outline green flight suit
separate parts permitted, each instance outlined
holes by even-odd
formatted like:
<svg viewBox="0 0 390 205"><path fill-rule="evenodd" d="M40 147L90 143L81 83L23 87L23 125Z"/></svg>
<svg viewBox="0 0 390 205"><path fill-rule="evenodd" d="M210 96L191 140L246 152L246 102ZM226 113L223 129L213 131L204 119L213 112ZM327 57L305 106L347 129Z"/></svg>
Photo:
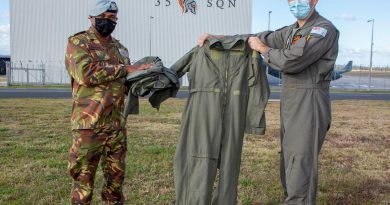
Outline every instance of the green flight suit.
<svg viewBox="0 0 390 205"><path fill-rule="evenodd" d="M298 29L297 23L273 32L264 32L257 35L263 42L271 48L264 56L264 61L271 67L282 71L283 85L281 97L281 146L280 169L281 179L286 195L285 204L316 204L316 197L318 156L325 137L331 123L331 103L329 93L329 86L338 52L338 43L339 33L332 23L315 12L309 19L304 26ZM291 32L296 29L296 34Z"/></svg>
<svg viewBox="0 0 390 205"><path fill-rule="evenodd" d="M176 205L206 205L210 204L221 205L237 204L237 189L240 167L244 132L262 135L265 131L265 117L264 112L269 96L269 88L267 79L260 56L257 52L252 52L247 43L247 37L234 36L221 39L209 39L202 48L198 47L194 48L171 67L172 70L176 70L179 77L188 73L190 95L183 113L181 130L174 161L174 171L176 195ZM220 176L218 185L213 194L213 186L218 167Z"/></svg>

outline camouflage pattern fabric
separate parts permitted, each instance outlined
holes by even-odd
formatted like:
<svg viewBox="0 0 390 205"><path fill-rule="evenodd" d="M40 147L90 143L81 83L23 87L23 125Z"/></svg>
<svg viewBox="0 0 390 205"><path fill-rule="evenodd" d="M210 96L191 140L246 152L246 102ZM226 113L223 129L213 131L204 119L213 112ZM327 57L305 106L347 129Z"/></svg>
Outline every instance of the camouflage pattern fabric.
<svg viewBox="0 0 390 205"><path fill-rule="evenodd" d="M127 49L117 40L113 38L105 45L97 37L93 28L88 30L74 35L69 38L65 60L66 68L72 80L72 94L74 99L71 117L72 129L94 129L104 127L111 127L114 129L123 129L124 119L121 112L124 110L124 100L126 89L124 85L126 73L126 69L125 65L130 65L130 61Z"/></svg>
<svg viewBox="0 0 390 205"><path fill-rule="evenodd" d="M92 197L95 173L100 160L104 172L105 184L103 188L102 196L103 200L113 204L123 204L124 198L122 192L122 184L124 179L125 165L125 156L127 151L125 121L123 115L125 93L127 92L125 85L126 65L130 65L130 61L127 49L112 37L109 41L105 41L97 36L94 27L88 30L74 35L69 38L65 60L66 68L72 80L71 84L72 86L73 104L71 119L74 141L70 150L69 171L74 180L71 193L72 204L90 204Z"/></svg>
<svg viewBox="0 0 390 205"><path fill-rule="evenodd" d="M114 131L107 129L103 129L101 130L73 130L73 144L70 150L70 157L68 167L69 172L74 180L71 192L71 204L78 204L87 205L91 203L94 185L94 177L100 160L102 161L101 164L104 174L105 183L102 192L102 199L110 204L124 204L124 197L122 191L122 185L124 180L125 168L125 159L127 148L127 134L125 129Z"/></svg>

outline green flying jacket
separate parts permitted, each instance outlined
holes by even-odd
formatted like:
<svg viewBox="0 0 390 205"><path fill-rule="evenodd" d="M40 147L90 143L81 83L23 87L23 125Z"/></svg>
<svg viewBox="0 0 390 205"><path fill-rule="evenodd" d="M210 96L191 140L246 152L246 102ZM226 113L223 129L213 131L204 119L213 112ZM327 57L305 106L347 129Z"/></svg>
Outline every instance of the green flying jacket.
<svg viewBox="0 0 390 205"><path fill-rule="evenodd" d="M217 189L224 193L224 189L230 189L228 196L215 194L214 202L220 198L218 204L235 204L237 192L237 186L244 132L251 134L264 135L266 124L264 111L270 94L269 86L260 55L249 48L246 36L231 36L220 39L209 39L203 47L195 47L172 66L171 69L176 71L179 77L188 74L190 94L182 116L181 129L175 160L175 182L177 198L176 204L210 204L212 188L217 166L215 162L219 161L219 166L221 173L220 185Z"/></svg>
<svg viewBox="0 0 390 205"><path fill-rule="evenodd" d="M127 97L124 113L125 119L130 114L139 114L139 101L138 97L143 97L150 94L149 101L153 108L159 109L161 103L171 97L175 97L177 93L180 88L180 83L175 71L166 68L158 57L149 56L138 61L133 65L137 65L153 63L154 65L150 68L146 70L142 70L133 72L128 74L126 78L126 86L129 91Z"/></svg>

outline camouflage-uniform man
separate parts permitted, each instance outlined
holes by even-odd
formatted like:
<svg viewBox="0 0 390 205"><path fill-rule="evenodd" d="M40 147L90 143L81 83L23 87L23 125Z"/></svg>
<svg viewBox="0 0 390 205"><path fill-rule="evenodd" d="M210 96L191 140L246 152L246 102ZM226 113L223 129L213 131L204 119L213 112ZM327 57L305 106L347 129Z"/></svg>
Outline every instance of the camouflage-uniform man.
<svg viewBox="0 0 390 205"><path fill-rule="evenodd" d="M71 204L91 204L95 174L100 159L104 174L105 182L102 193L102 199L110 204L124 204L122 189L125 169L125 158L127 147L127 140L124 117L122 113L124 109L125 88L124 84L126 75L131 72L148 68L152 65L131 66L127 49L115 39L111 35L116 25L118 9L115 2L107 0L97 0L90 14L91 27L86 31L75 34L69 38L65 60L66 68L72 79L73 106L71 116L73 139L73 144L70 150L70 157L68 167L70 174L74 180L71 192Z"/></svg>

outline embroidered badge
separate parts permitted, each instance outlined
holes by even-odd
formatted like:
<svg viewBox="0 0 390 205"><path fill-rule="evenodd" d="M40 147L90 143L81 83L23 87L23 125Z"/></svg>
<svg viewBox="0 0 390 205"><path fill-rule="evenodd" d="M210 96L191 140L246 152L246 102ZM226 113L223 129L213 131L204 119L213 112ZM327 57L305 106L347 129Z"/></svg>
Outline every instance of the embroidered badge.
<svg viewBox="0 0 390 205"><path fill-rule="evenodd" d="M319 27L313 27L310 33L311 36L316 37L325 37L327 33L327 30L325 28Z"/></svg>
<svg viewBox="0 0 390 205"><path fill-rule="evenodd" d="M295 45L302 37L302 35L295 35L293 38L292 45Z"/></svg>

